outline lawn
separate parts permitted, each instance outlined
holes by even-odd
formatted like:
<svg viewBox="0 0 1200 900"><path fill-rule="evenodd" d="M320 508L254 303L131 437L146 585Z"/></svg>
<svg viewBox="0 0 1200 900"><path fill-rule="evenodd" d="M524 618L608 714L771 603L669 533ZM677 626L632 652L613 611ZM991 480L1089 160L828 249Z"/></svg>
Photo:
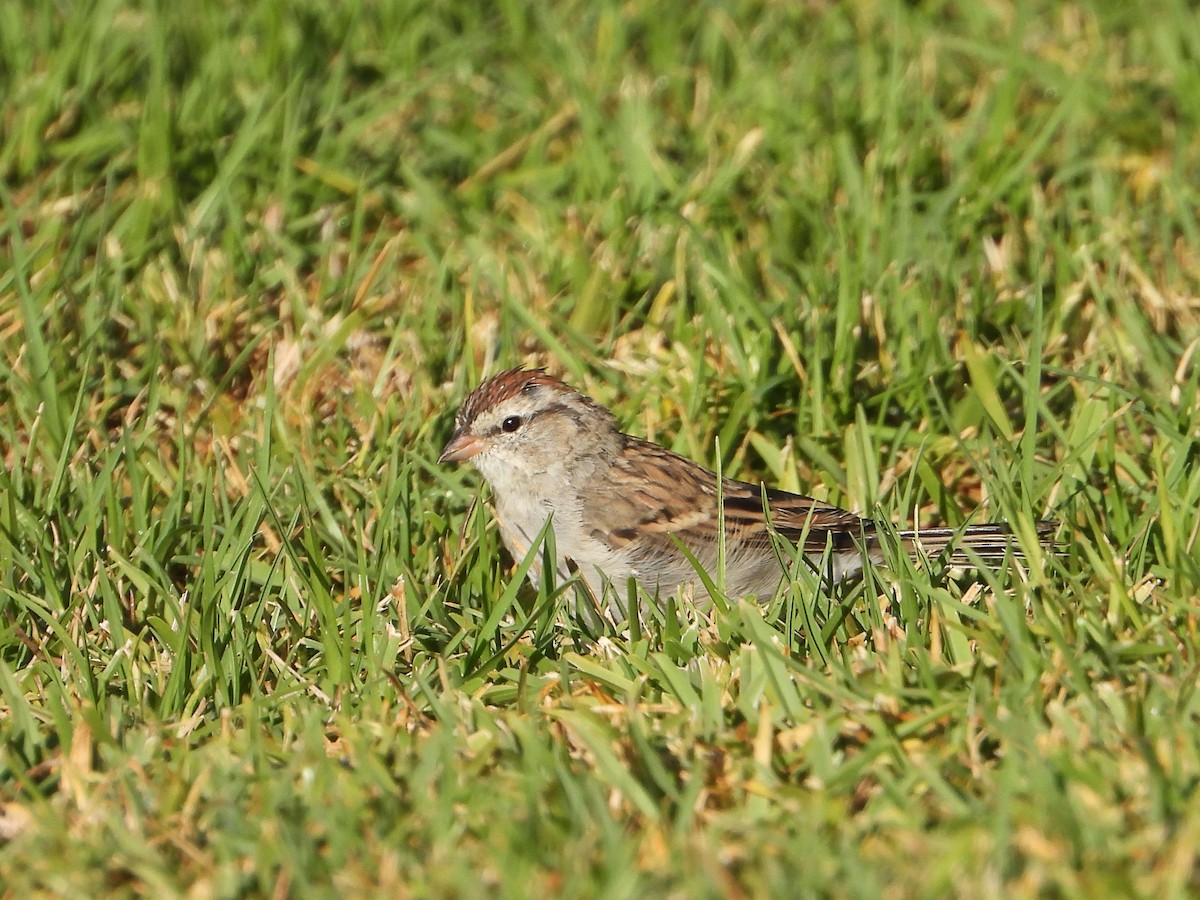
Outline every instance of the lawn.
<svg viewBox="0 0 1200 900"><path fill-rule="evenodd" d="M1190 3L867 0L683 4L414 2L17 0L0 8L0 893L122 896L1180 896L1200 891L1200 25ZM601 624L572 613L572 585L530 587L502 549L477 475L435 462L464 395L486 375L515 364L543 365L612 408L625 428L737 477L804 491L897 524L1003 519L1027 536L1035 519L1058 518L1063 551L990 572L946 571L901 560L832 591L802 572L774 598L729 598L711 610L645 603L635 620Z"/></svg>

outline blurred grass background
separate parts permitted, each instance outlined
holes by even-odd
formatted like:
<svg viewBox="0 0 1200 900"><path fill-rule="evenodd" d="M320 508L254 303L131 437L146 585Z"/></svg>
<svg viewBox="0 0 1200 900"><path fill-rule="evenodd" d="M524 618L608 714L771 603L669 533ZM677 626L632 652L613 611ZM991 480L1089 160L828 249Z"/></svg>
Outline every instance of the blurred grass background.
<svg viewBox="0 0 1200 900"><path fill-rule="evenodd" d="M1200 889L1198 630L1200 247L1200 21L1190 3L1050 2L641 3L295 2L17 2L0 5L0 453L0 880L8 894L576 896L1184 895ZM457 404L482 376L518 362L545 365L613 408L627 428L739 477L762 478L898 522L1061 518L1068 554L1020 571L948 578L903 566L831 596L799 581L768 605L740 601L709 616L670 607L608 631L572 619L554 591L534 592L512 576L470 474L434 464Z"/></svg>

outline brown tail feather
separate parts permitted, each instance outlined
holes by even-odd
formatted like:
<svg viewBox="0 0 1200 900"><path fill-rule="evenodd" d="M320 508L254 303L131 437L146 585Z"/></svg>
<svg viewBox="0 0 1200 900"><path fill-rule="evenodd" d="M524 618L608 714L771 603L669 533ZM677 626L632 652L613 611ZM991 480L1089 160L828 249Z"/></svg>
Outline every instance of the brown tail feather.
<svg viewBox="0 0 1200 900"><path fill-rule="evenodd" d="M919 552L931 557L945 556L945 562L956 565L970 565L978 558L990 563L1008 558L1023 559L1024 554L1009 525L998 523L985 523L958 528L934 528L900 531L899 535L910 552ZM1061 552L1061 545L1051 535L1059 524L1051 519L1035 523L1040 545L1053 553Z"/></svg>

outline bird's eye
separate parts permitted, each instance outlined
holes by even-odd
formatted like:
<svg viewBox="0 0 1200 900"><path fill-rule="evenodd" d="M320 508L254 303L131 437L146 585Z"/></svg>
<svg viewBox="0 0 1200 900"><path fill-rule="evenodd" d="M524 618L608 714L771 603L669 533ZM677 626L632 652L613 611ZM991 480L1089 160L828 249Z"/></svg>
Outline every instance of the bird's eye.
<svg viewBox="0 0 1200 900"><path fill-rule="evenodd" d="M502 430L507 433L512 433L517 431L521 426L523 422L522 418L518 416L509 416L504 419L501 424Z"/></svg>

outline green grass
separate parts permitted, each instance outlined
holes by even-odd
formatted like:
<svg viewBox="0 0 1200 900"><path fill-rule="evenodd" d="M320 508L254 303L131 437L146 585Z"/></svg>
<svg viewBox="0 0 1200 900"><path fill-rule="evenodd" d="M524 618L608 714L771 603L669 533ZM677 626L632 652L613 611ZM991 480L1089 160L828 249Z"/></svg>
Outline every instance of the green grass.
<svg viewBox="0 0 1200 900"><path fill-rule="evenodd" d="M1188 4L940 2L714 4L670 12L652 3L96 3L0 5L0 454L0 882L10 894L503 896L1182 895L1200 890L1200 550L1200 22ZM895 522L1060 518L1066 554L1019 571L948 577L900 565L830 595L803 578L768 605L736 598L710 615L671 605L613 629L572 617L562 591L529 589L503 553L473 475L434 463L458 403L483 375L517 362L545 364L613 408L626 427L734 475L808 491Z"/></svg>

